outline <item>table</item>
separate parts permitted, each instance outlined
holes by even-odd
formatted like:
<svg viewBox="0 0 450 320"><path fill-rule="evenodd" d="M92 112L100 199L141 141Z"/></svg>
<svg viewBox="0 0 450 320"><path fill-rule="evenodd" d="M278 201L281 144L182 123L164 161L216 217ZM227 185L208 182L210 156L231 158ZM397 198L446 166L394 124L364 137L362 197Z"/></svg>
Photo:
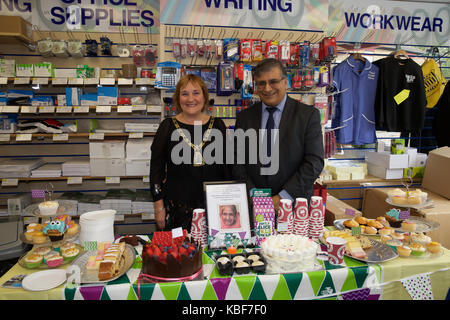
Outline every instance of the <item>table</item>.
<svg viewBox="0 0 450 320"><path fill-rule="evenodd" d="M288 274L278 274L272 275L256 274L228 277L220 275L214 267L213 256L219 252L209 251L203 253L204 272L210 274L207 279L196 281L152 284L138 282L142 262L140 255L143 247L136 247L137 256L134 264L128 272L117 280L101 285L84 285L69 289L65 284L51 290L39 292L30 292L23 289L10 289L0 288L0 299L9 300L57 300L61 299L70 300L146 300L265 300L318 299L369 299L373 300L384 299L412 299L399 280L418 275L430 276L433 295L434 299L445 299L450 285L450 251L445 248L442 256L430 259L412 258L400 258L380 264L366 264L345 256L345 266L341 267L332 266L325 262L321 262L325 270ZM23 268L17 264L0 279L0 285L15 275L32 273L36 271Z"/></svg>

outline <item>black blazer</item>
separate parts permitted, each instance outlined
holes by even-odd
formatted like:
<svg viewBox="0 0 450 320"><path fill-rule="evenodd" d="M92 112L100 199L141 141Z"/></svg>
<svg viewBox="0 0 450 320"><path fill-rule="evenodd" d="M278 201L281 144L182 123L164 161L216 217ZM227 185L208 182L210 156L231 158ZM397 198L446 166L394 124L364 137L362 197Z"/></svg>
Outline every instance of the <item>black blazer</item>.
<svg viewBox="0 0 450 320"><path fill-rule="evenodd" d="M271 188L274 196L284 189L294 198L301 197L309 199L313 194L313 185L324 167L324 157L323 138L320 120L320 114L317 109L287 97L279 127L279 169L276 174L268 176L261 176L261 164L258 157L258 164L249 164L249 144L247 140L245 145L246 157L246 164L236 164L236 157L242 151L235 147L235 164L233 168L233 178L247 181L248 188ZM259 102L240 112L237 116L235 130L261 129L262 103Z"/></svg>

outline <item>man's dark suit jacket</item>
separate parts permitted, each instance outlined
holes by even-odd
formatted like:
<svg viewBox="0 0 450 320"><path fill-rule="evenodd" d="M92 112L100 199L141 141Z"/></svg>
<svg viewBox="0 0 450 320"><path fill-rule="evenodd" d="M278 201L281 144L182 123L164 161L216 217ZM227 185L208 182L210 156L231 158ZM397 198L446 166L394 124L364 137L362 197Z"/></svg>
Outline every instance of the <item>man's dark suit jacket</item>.
<svg viewBox="0 0 450 320"><path fill-rule="evenodd" d="M287 191L293 199L300 197L309 199L313 194L313 184L322 171L324 164L324 157L323 138L320 121L320 113L315 107L306 105L291 98L287 97L279 126L279 170L275 175L267 176L261 176L261 164L259 160L257 164L249 164L248 159L249 144L247 140L245 145L246 157L245 165L235 164L233 168L233 178L240 180L245 180L249 189L256 188L272 188L272 195L276 195L283 189ZM237 116L235 130L261 129L262 103L259 102L240 112ZM238 153L243 151L234 149ZM258 146L259 144L259 133L258 135Z"/></svg>

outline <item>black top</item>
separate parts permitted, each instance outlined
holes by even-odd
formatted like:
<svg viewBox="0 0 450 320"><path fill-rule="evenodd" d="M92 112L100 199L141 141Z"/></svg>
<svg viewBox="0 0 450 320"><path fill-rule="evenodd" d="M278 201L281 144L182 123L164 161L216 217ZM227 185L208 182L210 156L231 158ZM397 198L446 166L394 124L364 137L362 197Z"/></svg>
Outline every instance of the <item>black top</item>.
<svg viewBox="0 0 450 320"><path fill-rule="evenodd" d="M216 141L216 137L212 133L209 139L203 146L202 151L208 148L208 152L202 152L206 163L205 165L196 167L192 165L193 161L194 151L183 139L178 133L174 124L172 118L166 118L161 123L154 138L151 148L150 183L152 193L155 202L161 198L180 201L204 200L203 186L203 182L212 181L224 181L229 180L230 176L228 165L222 164L226 162L225 147L226 127L222 119L215 118L212 128L220 130L223 138L223 145ZM186 124L178 121L180 128L185 129L189 132L190 136L186 134L186 137L194 144L200 144L205 132L208 128L210 121L202 126L202 135L199 141L194 141L194 125ZM183 158L184 152L189 152L187 158L191 159L189 163L184 163L176 164L178 158ZM216 149L223 147L223 158L221 162L216 157ZM217 159L217 163L211 163L204 157L208 154L211 154L213 159ZM161 186L161 193L155 192L155 185ZM174 131L175 142L170 140ZM173 157L170 155L175 148ZM209 148L207 147L214 142Z"/></svg>
<svg viewBox="0 0 450 320"><path fill-rule="evenodd" d="M379 74L375 107L376 124L377 128L389 131L419 132L423 128L427 101L422 70L420 66L411 59L397 59L393 55L373 62L380 68ZM409 95L406 99L398 104L393 97L397 96L403 89L410 90Z"/></svg>

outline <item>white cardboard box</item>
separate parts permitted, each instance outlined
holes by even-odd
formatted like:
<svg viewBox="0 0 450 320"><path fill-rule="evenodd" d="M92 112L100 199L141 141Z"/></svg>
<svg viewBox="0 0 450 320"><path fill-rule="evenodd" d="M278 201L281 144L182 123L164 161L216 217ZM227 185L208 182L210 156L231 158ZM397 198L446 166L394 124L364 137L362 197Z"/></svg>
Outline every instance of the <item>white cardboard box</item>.
<svg viewBox="0 0 450 320"><path fill-rule="evenodd" d="M126 175L129 176L148 176L150 173L150 160L142 160L126 159Z"/></svg>
<svg viewBox="0 0 450 320"><path fill-rule="evenodd" d="M414 168L415 167L422 167L426 166L428 155L423 153L417 153L415 160Z"/></svg>
<svg viewBox="0 0 450 320"><path fill-rule="evenodd" d="M125 141L115 140L109 140L111 141L94 142L90 142L89 144L90 158L98 159L99 158L125 158Z"/></svg>
<svg viewBox="0 0 450 320"><path fill-rule="evenodd" d="M414 167L416 162L417 152L417 148L411 147L405 147L405 153L408 154L408 167Z"/></svg>
<svg viewBox="0 0 450 320"><path fill-rule="evenodd" d="M112 177L120 177L126 175L126 170L125 159L102 159L96 158L98 159L90 159L90 166L91 176Z"/></svg>
<svg viewBox="0 0 450 320"><path fill-rule="evenodd" d="M400 169L408 167L409 158L408 154L391 154L388 152L366 152L366 162L388 169Z"/></svg>
<svg viewBox="0 0 450 320"><path fill-rule="evenodd" d="M372 164L373 163L368 163L368 172L370 175L384 179L401 179L403 176L403 169L390 169Z"/></svg>
<svg viewBox="0 0 450 320"><path fill-rule="evenodd" d="M153 138L143 138L141 139L128 139L126 146L126 157L128 161L128 159L141 160L147 160L151 158L151 150L150 150L153 140Z"/></svg>

